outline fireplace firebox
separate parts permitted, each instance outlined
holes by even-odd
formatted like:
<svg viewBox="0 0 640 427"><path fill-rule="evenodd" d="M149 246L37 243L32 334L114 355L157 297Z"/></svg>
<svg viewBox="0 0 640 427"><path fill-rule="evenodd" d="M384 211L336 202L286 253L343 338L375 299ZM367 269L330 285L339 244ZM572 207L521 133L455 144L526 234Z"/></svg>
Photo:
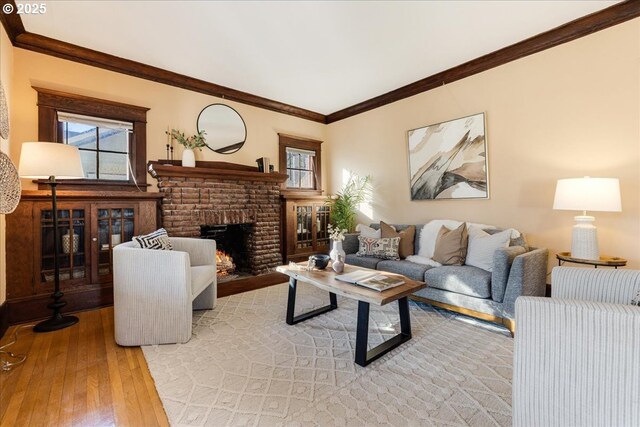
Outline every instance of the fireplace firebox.
<svg viewBox="0 0 640 427"><path fill-rule="evenodd" d="M251 234L253 230L252 224L246 223L241 224L226 224L200 225L201 234L201 238L216 240L217 256L217 267L219 279L224 278L232 279L244 274L251 274L250 256L250 248Z"/></svg>

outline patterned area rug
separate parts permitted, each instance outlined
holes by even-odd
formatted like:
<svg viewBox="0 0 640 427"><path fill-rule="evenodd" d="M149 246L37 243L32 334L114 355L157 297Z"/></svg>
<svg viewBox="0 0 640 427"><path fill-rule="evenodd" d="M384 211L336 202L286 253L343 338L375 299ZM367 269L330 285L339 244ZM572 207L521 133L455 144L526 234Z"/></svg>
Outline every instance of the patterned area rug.
<svg viewBox="0 0 640 427"><path fill-rule="evenodd" d="M511 426L512 340L507 329L418 303L410 302L413 339L364 368L354 364L357 302L338 296L338 309L293 326L285 324L287 283L259 290L219 299L215 310L195 312L193 338L186 344L142 347L170 423L175 426L212 426L235 425L266 426L371 426L382 425L405 426ZM397 303L381 307L371 306L369 345L373 346L397 333L399 322ZM296 314L328 304L328 294L307 284L298 284Z"/></svg>

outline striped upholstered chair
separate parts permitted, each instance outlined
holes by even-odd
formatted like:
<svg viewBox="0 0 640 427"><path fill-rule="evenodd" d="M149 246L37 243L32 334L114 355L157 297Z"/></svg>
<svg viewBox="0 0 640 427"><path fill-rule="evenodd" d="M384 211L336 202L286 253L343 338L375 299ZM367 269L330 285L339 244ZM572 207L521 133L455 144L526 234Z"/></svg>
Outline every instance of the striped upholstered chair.
<svg viewBox="0 0 640 427"><path fill-rule="evenodd" d="M640 426L640 307L629 304L640 290L640 271L584 268L557 267L552 270L552 298L520 297L516 302L516 326L513 380L513 426Z"/></svg>
<svg viewBox="0 0 640 427"><path fill-rule="evenodd" d="M192 333L192 309L211 309L215 306L217 295L216 264L216 241L205 239L171 237L170 241L174 250L156 250L139 248L132 242L122 243L113 249L114 281L114 318L115 340L119 345L126 346L177 343L184 343L190 340Z"/></svg>

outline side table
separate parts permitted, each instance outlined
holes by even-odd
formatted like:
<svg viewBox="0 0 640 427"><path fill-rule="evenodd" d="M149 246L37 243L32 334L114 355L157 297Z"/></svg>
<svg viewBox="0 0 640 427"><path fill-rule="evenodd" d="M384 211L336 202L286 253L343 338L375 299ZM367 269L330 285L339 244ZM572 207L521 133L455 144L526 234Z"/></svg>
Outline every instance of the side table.
<svg viewBox="0 0 640 427"><path fill-rule="evenodd" d="M568 262L580 264L593 265L596 269L599 266L614 267L616 270L618 267L622 267L627 264L627 260L623 258L617 257L602 256L597 260L592 260L576 258L571 257L571 252L561 252L556 254L556 258L558 259L558 266L562 265L564 262Z"/></svg>

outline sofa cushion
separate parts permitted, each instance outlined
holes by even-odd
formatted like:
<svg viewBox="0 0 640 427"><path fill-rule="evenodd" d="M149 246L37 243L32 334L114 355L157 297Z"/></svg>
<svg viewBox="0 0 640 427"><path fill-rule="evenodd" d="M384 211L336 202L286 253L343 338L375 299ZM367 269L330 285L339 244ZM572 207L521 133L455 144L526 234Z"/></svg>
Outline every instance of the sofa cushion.
<svg viewBox="0 0 640 427"><path fill-rule="evenodd" d="M430 269L425 272L424 279L429 287L445 290L457 293L480 298L491 298L491 273L480 268L464 265L466 266L444 266Z"/></svg>
<svg viewBox="0 0 640 427"><path fill-rule="evenodd" d="M216 271L214 265L205 265L203 266L194 266L190 267L191 275L191 287L192 295L194 298L200 294L205 288L215 280L216 276Z"/></svg>
<svg viewBox="0 0 640 427"><path fill-rule="evenodd" d="M408 261L384 260L378 263L376 268L381 271L385 271L400 274L417 281L424 281L425 272L432 267L415 263Z"/></svg>
<svg viewBox="0 0 640 427"><path fill-rule="evenodd" d="M368 257L360 257L355 254L347 254L345 258L345 263L358 266L372 269L376 269L377 264L382 261L380 258Z"/></svg>
<svg viewBox="0 0 640 427"><path fill-rule="evenodd" d="M399 250L398 250L400 258L404 259L414 254L414 241L416 230L415 226L410 226L401 231L396 231L395 227L389 225L382 221L380 221L381 238L390 237L400 237Z"/></svg>

